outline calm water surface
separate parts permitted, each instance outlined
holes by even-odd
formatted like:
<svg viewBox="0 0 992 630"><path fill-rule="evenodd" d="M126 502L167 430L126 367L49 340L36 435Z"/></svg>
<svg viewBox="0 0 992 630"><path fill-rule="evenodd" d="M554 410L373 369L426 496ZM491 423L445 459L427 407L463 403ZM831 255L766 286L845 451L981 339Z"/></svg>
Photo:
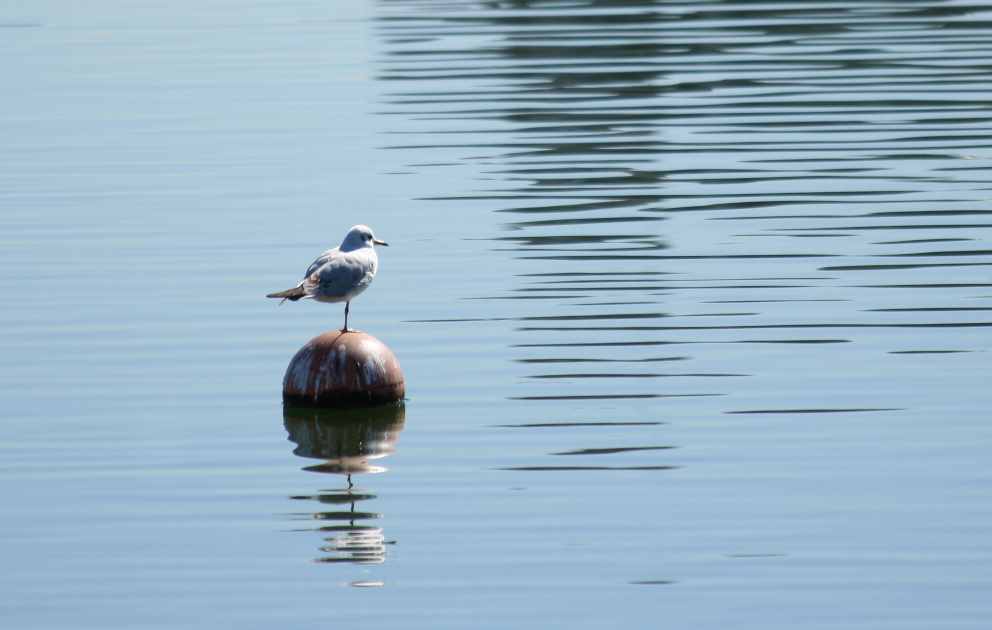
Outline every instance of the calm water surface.
<svg viewBox="0 0 992 630"><path fill-rule="evenodd" d="M384 0L374 3L221 1L203 4L19 3L0 9L0 41L7 88L0 114L5 166L0 170L2 465L0 620L9 628L279 627L500 628L986 628L992 579L989 352L992 321L992 6L968 1L737 2ZM374 287L352 305L353 324L389 342L406 369L406 407L343 415L282 408L279 389L286 362L304 341L342 321L338 306L276 303L261 296L293 283L310 259L360 221L389 242Z"/></svg>

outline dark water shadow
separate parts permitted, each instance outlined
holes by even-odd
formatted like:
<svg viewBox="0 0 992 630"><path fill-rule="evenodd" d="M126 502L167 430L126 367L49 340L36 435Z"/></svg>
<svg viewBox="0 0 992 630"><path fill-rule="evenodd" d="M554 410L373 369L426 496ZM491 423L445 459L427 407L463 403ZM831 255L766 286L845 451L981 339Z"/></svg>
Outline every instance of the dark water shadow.
<svg viewBox="0 0 992 630"><path fill-rule="evenodd" d="M383 530L377 523L384 515L357 507L378 498L373 492L356 487L353 475L381 473L388 471L378 461L394 452L405 421L405 407L401 404L362 409L346 409L328 410L286 406L283 411L283 418L289 441L295 444L294 456L322 461L317 464L305 466L302 471L343 476L345 485L292 496L290 500L320 503L319 511L293 514L293 518L317 522L317 526L304 530L317 532L323 536L324 544L319 547L322 555L314 561L321 563L379 564L386 560L387 546L394 542L386 540Z"/></svg>

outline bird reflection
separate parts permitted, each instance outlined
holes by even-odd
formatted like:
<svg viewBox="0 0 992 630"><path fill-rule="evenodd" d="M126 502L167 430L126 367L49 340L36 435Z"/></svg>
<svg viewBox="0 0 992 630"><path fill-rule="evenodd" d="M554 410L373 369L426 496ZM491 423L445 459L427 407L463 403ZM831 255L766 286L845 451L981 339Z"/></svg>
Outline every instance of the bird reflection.
<svg viewBox="0 0 992 630"><path fill-rule="evenodd" d="M284 425L288 433L288 439L297 446L292 452L300 457L324 460L320 463L303 467L305 471L345 475L347 487L322 490L315 494L292 496L294 500L316 501L323 505L339 507L310 514L313 519L325 523L315 530L328 535L320 549L324 555L316 560L325 563L382 563L385 559L387 542L381 528L367 522L381 519L381 514L356 509L359 503L375 499L376 495L356 488L351 475L386 472L386 467L370 463L394 452L396 443L405 421L405 407L401 404L364 409L332 410L292 407L284 407Z"/></svg>

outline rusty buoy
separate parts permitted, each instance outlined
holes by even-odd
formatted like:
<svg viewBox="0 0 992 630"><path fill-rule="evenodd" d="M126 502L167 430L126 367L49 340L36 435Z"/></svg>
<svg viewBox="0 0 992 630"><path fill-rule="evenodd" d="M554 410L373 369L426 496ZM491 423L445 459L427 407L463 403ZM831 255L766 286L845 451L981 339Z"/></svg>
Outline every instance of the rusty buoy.
<svg viewBox="0 0 992 630"><path fill-rule="evenodd" d="M312 339L299 350L289 363L283 380L283 401L291 404L325 407L375 405L403 400L405 392L405 380L398 361L392 351L377 338L359 331L334 331L324 333Z"/></svg>

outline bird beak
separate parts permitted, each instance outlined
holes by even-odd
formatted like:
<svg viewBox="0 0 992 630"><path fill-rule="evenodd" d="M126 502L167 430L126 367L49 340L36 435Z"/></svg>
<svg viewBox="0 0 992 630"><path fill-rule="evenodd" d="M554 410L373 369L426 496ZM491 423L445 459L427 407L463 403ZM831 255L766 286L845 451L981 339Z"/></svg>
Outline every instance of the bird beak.
<svg viewBox="0 0 992 630"><path fill-rule="evenodd" d="M373 243L376 245L386 246L390 245L388 243L381 240L375 239L373 239Z"/></svg>

